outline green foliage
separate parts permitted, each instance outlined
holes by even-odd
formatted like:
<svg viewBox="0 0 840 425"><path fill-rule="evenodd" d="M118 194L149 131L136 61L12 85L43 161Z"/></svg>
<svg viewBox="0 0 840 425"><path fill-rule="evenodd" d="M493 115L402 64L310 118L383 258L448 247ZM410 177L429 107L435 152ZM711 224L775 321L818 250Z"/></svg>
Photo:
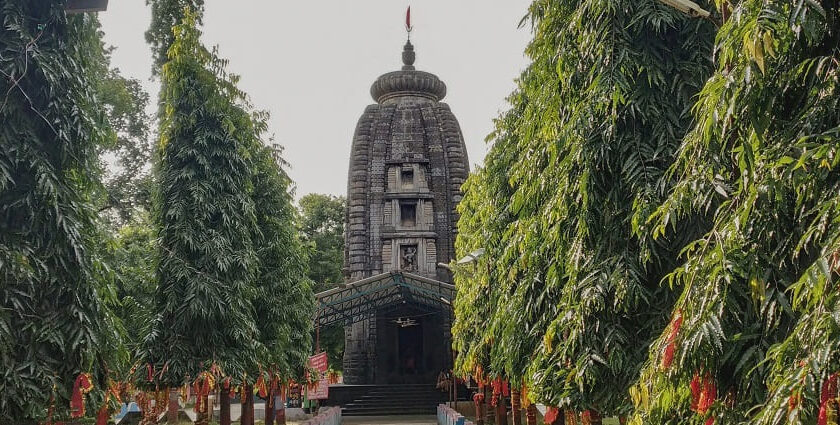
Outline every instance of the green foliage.
<svg viewBox="0 0 840 425"><path fill-rule="evenodd" d="M155 198L154 216L160 239L160 252L157 272L156 317L143 354L144 359L156 365L164 385L179 385L215 364L230 376L240 376L256 359L258 330L254 320L253 299L258 294L254 285L258 265L254 239L257 220L252 194L254 161L252 148L260 141L250 113L246 111L246 97L236 86L238 78L225 72L226 63L201 45L195 14L187 13L182 24L174 27L175 39L169 50L169 61L162 68L162 116L156 179L159 185Z"/></svg>
<svg viewBox="0 0 840 425"><path fill-rule="evenodd" d="M316 285L316 292L332 289L336 284L343 281L342 266L343 262L345 201L344 197L320 194L307 194L299 200L301 238L306 242L309 255L309 277Z"/></svg>
<svg viewBox="0 0 840 425"><path fill-rule="evenodd" d="M499 119L485 167L472 175L466 184L457 247L460 256L482 246L487 252L472 269L458 273L459 291L453 333L462 373L479 364L492 375L509 376L516 384L524 378L533 397L549 404L613 414L632 408L626 392L636 379L651 340L666 326L675 296L659 284L662 277L675 266L679 250L703 225L694 220L656 241L646 235L645 220L672 184L667 172L682 137L693 124L689 110L711 69L712 24L689 18L655 0L535 1L529 9L535 38L526 50L533 62L519 79L519 88L510 99L513 108Z"/></svg>
<svg viewBox="0 0 840 425"><path fill-rule="evenodd" d="M142 343L150 331L150 325L155 316L155 305L154 296L156 285L156 257L158 250L156 233L148 215L143 214L138 216L135 220L121 227L113 237L107 261L113 272L117 296L120 301L119 308L115 310L125 331L125 345L131 353L137 353L142 347ZM128 370L120 370L123 374Z"/></svg>
<svg viewBox="0 0 840 425"><path fill-rule="evenodd" d="M105 177L105 196L104 205L100 207L101 212L108 212L107 216L116 224L126 224L137 214L143 214L151 211L151 184L150 165L152 146L149 135L150 118L145 111L149 101L149 95L143 90L140 80L124 78L118 69L110 68L110 58L106 56L103 70L104 78L98 80L97 94L105 109L113 134L112 142L105 146L101 154L106 160L115 159L116 169L107 171Z"/></svg>
<svg viewBox="0 0 840 425"><path fill-rule="evenodd" d="M685 318L676 341L678 348L674 367L665 373L657 368L665 335L653 344L637 390L650 396L638 401L636 423L699 423L704 419L689 410L688 382L697 371L709 370L717 383L719 397L710 414L724 424L814 424L819 407L820 386L829 374L840 371L840 327L837 285L840 188L837 151L840 146L840 12L837 1L743 1L722 3L724 22L718 33L716 51L717 71L707 82L695 107L696 125L680 147L678 160L670 173L679 180L671 194L651 219L658 233L694 214L705 214L714 220L712 228L685 249L685 262L667 277L670 284L682 288L677 306Z"/></svg>
<svg viewBox="0 0 840 425"><path fill-rule="evenodd" d="M149 29L145 33L146 41L152 48L153 60L152 75L160 75L162 66L168 61L168 52L175 39L173 28L180 24L184 18L185 9L193 11L197 25L201 26L204 7L204 0L146 0L146 4L151 6L151 13L152 17Z"/></svg>
<svg viewBox="0 0 840 425"><path fill-rule="evenodd" d="M63 2L1 0L0 5L0 155L0 422L20 423L45 419L53 396L55 419L68 417L69 398L76 376L82 372L92 372L96 387L88 402L101 403L107 368L115 364L120 342L109 307L115 298L107 279L107 271L98 257L100 250L92 199L99 188L97 154L111 134L94 91L103 54L98 23L92 16L65 17Z"/></svg>
<svg viewBox="0 0 840 425"><path fill-rule="evenodd" d="M311 351L312 318L314 311L314 299L311 282L306 275L307 258L303 243L299 240L296 225L296 211L293 204L292 182L280 165L282 161L279 147L270 148L260 145L255 147L254 197L259 233L256 238L259 263L257 278L258 293L254 301L260 341L265 351L257 360L259 364L251 371L254 375L263 367L267 367L286 379L301 379ZM260 130L265 128L265 118L258 118Z"/></svg>

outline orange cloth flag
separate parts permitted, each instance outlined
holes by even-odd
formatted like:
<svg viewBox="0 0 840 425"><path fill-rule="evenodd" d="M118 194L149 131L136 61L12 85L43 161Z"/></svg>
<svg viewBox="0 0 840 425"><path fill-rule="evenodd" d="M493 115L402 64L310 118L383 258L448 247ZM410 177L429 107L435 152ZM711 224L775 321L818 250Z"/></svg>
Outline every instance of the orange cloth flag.
<svg viewBox="0 0 840 425"><path fill-rule="evenodd" d="M560 410L556 407L547 407L546 414L545 412L544 419L544 423L547 424L553 424L558 418L560 414Z"/></svg>
<svg viewBox="0 0 840 425"><path fill-rule="evenodd" d="M268 392L266 383L264 378L262 374L258 377L258 378L255 384L255 388L258 396L264 399L268 397Z"/></svg>
<svg viewBox="0 0 840 425"><path fill-rule="evenodd" d="M661 364L662 370L668 370L672 364L675 353L676 343L676 339L681 327L683 321L682 312L681 310L677 310L670 326L670 331L666 341L666 345Z"/></svg>
<svg viewBox="0 0 840 425"><path fill-rule="evenodd" d="M98 412L96 421L96 425L107 425L110 416L107 401L100 409Z"/></svg>
<svg viewBox="0 0 840 425"><path fill-rule="evenodd" d="M818 418L817 425L838 425L837 420L837 409L838 407L836 399L838 391L838 373L834 373L823 383L820 395L820 408L818 414Z"/></svg>

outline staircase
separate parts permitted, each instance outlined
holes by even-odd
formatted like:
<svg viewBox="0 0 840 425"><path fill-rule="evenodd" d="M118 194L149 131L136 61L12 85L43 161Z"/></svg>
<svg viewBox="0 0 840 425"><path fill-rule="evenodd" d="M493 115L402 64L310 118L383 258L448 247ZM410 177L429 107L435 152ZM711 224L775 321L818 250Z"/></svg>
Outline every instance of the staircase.
<svg viewBox="0 0 840 425"><path fill-rule="evenodd" d="M448 401L448 392L442 392L433 385L425 384L403 384L401 385L382 385L371 389L364 395L342 406L342 415L347 416L380 416L403 415L434 415L438 404Z"/></svg>

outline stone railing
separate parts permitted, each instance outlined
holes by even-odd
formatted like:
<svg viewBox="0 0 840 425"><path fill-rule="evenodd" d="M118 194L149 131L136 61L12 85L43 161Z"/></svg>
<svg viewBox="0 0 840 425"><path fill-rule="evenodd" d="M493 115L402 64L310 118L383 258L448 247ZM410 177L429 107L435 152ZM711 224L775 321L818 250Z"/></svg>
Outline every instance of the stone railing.
<svg viewBox="0 0 840 425"><path fill-rule="evenodd" d="M473 425L473 422L467 421L465 417L450 407L444 404L440 404L437 408L437 421L438 425Z"/></svg>
<svg viewBox="0 0 840 425"><path fill-rule="evenodd" d="M342 415L340 407L336 406L337 407L331 407L323 411L315 417L304 422L302 422L302 425L342 425Z"/></svg>

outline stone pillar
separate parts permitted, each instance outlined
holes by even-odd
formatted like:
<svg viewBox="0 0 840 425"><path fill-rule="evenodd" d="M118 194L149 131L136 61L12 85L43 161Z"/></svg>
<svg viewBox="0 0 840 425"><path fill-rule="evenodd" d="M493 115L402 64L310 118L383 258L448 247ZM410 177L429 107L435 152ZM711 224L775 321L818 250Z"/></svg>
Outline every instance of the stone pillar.
<svg viewBox="0 0 840 425"><path fill-rule="evenodd" d="M371 384L376 383L377 355L377 324L376 313L372 312L367 320L368 324L367 343L367 362L368 366L367 375L367 382Z"/></svg>
<svg viewBox="0 0 840 425"><path fill-rule="evenodd" d="M345 384L367 384L368 373L367 332L367 320L363 320L345 327L345 351L343 360L344 372L344 380Z"/></svg>

